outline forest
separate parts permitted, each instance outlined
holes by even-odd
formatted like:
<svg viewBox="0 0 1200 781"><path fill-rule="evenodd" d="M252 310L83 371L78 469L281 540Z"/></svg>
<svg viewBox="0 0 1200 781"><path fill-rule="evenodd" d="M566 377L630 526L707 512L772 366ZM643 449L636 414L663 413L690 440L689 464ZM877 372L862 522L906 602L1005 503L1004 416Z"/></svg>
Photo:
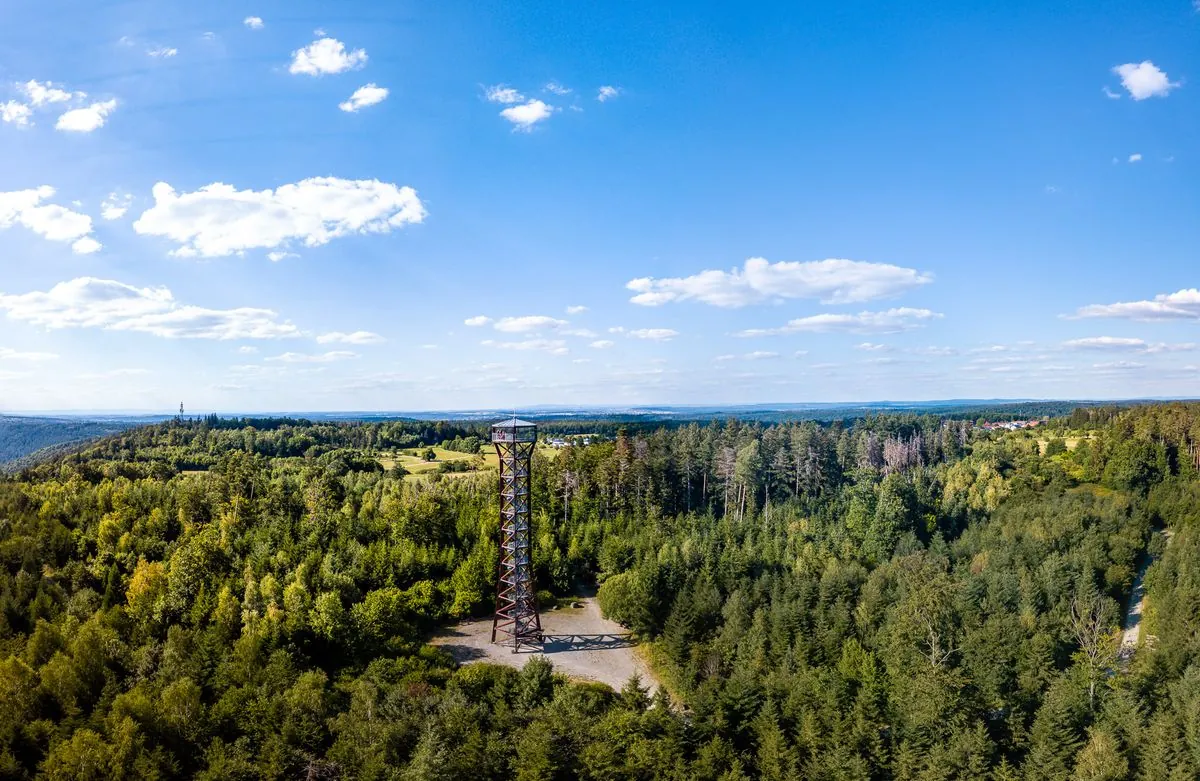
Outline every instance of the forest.
<svg viewBox="0 0 1200 781"><path fill-rule="evenodd" d="M596 586L603 611L636 633L665 686L652 695L636 678L619 690L567 678L536 656L521 671L480 662L462 666L427 643L431 630L461 617L487 614L496 579L498 511L495 474L414 476L380 465L379 450L448 444L460 450L485 433L480 425L428 421L314 422L296 419L179 419L128 430L0 479L0 777L22 779L956 779L1193 779L1200 769L1200 404L1078 408L1029 431L991 433L964 419L908 413L835 421L590 425L602 441L535 456L534 560L539 587L549 598ZM1118 647L1122 616L1139 569L1150 560L1140 644L1131 656Z"/></svg>

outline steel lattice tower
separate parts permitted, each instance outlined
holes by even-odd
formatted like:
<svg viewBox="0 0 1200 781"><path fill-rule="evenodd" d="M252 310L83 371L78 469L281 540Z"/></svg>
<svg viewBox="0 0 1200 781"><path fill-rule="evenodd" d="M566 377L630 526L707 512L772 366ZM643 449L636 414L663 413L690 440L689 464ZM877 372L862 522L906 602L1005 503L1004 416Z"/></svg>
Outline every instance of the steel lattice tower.
<svg viewBox="0 0 1200 781"><path fill-rule="evenodd" d="M495 617L493 621L492 642L496 642L499 633L504 643L511 643L515 654L523 644L541 647L543 640L532 573L530 534L531 460L536 441L536 425L514 418L491 426L491 438L499 457L500 480L500 521L501 541Z"/></svg>

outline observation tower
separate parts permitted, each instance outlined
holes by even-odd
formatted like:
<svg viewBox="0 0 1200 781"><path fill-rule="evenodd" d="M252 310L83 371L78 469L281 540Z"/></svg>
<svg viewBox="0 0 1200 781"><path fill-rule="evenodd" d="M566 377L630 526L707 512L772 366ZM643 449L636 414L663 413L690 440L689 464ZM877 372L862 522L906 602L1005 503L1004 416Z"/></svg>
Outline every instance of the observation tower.
<svg viewBox="0 0 1200 781"><path fill-rule="evenodd" d="M500 521L501 543L495 612L492 631L492 641L511 645L514 654L524 645L542 647L543 639L532 573L530 536L531 462L536 440L536 425L514 417L491 426L491 438L499 459L500 481Z"/></svg>

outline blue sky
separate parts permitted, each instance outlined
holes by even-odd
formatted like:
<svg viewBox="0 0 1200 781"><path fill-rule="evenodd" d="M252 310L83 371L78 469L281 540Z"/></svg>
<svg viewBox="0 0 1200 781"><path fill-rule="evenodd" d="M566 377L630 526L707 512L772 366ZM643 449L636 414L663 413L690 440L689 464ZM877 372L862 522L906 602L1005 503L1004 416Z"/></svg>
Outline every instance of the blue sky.
<svg viewBox="0 0 1200 781"><path fill-rule="evenodd" d="M0 8L0 410L202 410L234 411L494 408L554 404L741 403L955 398L1193 396L1200 384L1200 10L1189 1L971 4L704 4L131 2L99 4L53 1Z"/></svg>

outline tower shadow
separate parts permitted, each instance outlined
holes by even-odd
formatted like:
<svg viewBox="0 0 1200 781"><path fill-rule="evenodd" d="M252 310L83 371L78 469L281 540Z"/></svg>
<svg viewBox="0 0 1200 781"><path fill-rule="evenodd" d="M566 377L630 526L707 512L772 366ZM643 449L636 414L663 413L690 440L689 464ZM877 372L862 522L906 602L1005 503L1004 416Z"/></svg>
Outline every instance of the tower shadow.
<svg viewBox="0 0 1200 781"><path fill-rule="evenodd" d="M599 634L546 634L543 641L542 652L548 654L575 651L598 650L605 650L631 647L637 644L631 633L601 633Z"/></svg>

